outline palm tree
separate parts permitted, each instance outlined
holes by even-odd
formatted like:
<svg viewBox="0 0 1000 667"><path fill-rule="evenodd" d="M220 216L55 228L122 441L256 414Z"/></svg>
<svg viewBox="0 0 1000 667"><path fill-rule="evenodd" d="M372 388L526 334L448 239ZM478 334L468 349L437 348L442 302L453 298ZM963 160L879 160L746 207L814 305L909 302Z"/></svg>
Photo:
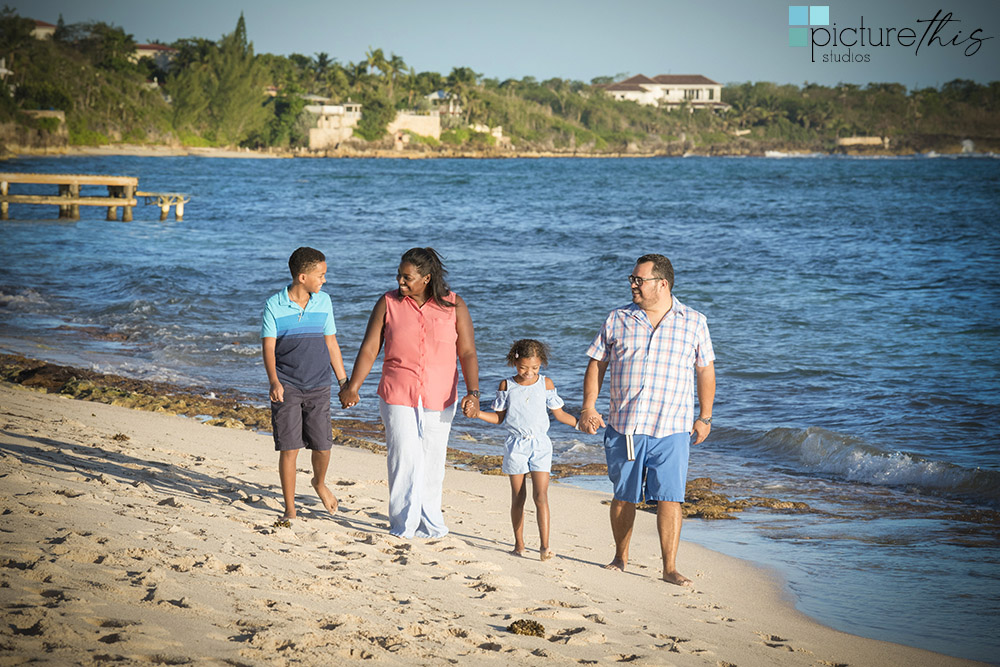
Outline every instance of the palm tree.
<svg viewBox="0 0 1000 667"><path fill-rule="evenodd" d="M406 70L406 65L402 57L392 53L389 60L386 63L385 68L389 83L389 98L394 100L393 89L395 80L398 74Z"/></svg>
<svg viewBox="0 0 1000 667"><path fill-rule="evenodd" d="M367 69L368 65L366 61L361 61L356 63L350 61L346 69L349 85L359 94L362 84L367 74Z"/></svg>
<svg viewBox="0 0 1000 667"><path fill-rule="evenodd" d="M409 107L412 108L414 104L414 98L417 92L417 79L415 70L412 66L407 69L405 81L407 89L407 102Z"/></svg>
<svg viewBox="0 0 1000 667"><path fill-rule="evenodd" d="M385 78L388 65L381 48L373 50L370 46L367 52L366 50L366 64L369 70L379 69Z"/></svg>
<svg viewBox="0 0 1000 667"><path fill-rule="evenodd" d="M323 78L327 72L328 69L334 64L335 60L331 60L326 52L319 52L314 55L312 66L313 70L319 78Z"/></svg>

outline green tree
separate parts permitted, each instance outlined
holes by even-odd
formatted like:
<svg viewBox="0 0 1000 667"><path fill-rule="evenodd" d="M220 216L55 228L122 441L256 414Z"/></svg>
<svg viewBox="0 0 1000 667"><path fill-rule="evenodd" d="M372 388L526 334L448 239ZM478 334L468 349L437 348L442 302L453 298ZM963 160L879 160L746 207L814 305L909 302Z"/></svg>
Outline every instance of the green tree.
<svg viewBox="0 0 1000 667"><path fill-rule="evenodd" d="M348 63L347 72L348 84L355 93L360 93L364 84L368 79L367 70L368 66L366 61L360 61L356 63L352 62Z"/></svg>
<svg viewBox="0 0 1000 667"><path fill-rule="evenodd" d="M13 8L5 6L0 13L0 53L6 58L8 67L15 68L19 63L18 58L30 48L34 39L32 32L34 28L34 22L30 19L20 17Z"/></svg>
<svg viewBox="0 0 1000 667"><path fill-rule="evenodd" d="M210 100L210 91L214 85L207 64L197 63L182 70L173 77L167 86L172 98L173 126L179 130L200 133L208 130L207 115Z"/></svg>
<svg viewBox="0 0 1000 667"><path fill-rule="evenodd" d="M225 36L216 44L209 46L196 42L185 56L192 59L204 53L203 59L192 62L174 76L168 88L173 100L175 127L203 133L218 143L225 145L237 145L254 136L263 136L272 113L265 105L264 89L267 83L267 76L264 65L254 56L252 43L248 42L244 18L241 14L234 32Z"/></svg>
<svg viewBox="0 0 1000 667"><path fill-rule="evenodd" d="M312 62L312 68L318 77L325 78L330 68L334 63L335 61L331 60L328 53L324 52L315 53Z"/></svg>
<svg viewBox="0 0 1000 667"><path fill-rule="evenodd" d="M201 64L207 62L210 53L218 47L216 43L207 39L194 37L177 40L170 45L178 51L170 62L170 74L177 73L197 64Z"/></svg>
<svg viewBox="0 0 1000 667"><path fill-rule="evenodd" d="M217 50L209 57L209 64L215 89L211 91L208 110L211 118L211 128L218 142L228 145L239 144L252 135L261 131L268 121L268 110L264 108L264 90L266 82L264 70L254 57L252 42L248 43L244 18L241 12L235 32L223 37Z"/></svg>
<svg viewBox="0 0 1000 667"><path fill-rule="evenodd" d="M372 49L370 46L366 54L366 59L365 63L367 67L368 71L378 70L383 73L383 79L385 79L388 69L388 63L381 48L377 49Z"/></svg>
<svg viewBox="0 0 1000 667"><path fill-rule="evenodd" d="M95 22L83 25L86 35L77 43L79 48L90 55L95 65L103 69L118 72L128 71L134 69L133 59L135 52L136 43L132 35L125 33L122 28L100 22Z"/></svg>
<svg viewBox="0 0 1000 667"><path fill-rule="evenodd" d="M406 64L402 57L392 53L389 60L385 63L385 71L387 76L389 89L389 98L395 101L394 92L394 85L398 76L406 71Z"/></svg>
<svg viewBox="0 0 1000 667"><path fill-rule="evenodd" d="M369 141L373 141L381 138L385 135L388 124L394 120L396 115L396 110L390 99L381 91L369 88L362 97L362 115L355 130L356 134Z"/></svg>
<svg viewBox="0 0 1000 667"><path fill-rule="evenodd" d="M304 137L300 133L299 118L306 104L302 90L296 86L290 85L283 90L281 95L272 98L269 104L272 115L267 124L267 133L259 143L266 145L286 147L292 145L302 145Z"/></svg>

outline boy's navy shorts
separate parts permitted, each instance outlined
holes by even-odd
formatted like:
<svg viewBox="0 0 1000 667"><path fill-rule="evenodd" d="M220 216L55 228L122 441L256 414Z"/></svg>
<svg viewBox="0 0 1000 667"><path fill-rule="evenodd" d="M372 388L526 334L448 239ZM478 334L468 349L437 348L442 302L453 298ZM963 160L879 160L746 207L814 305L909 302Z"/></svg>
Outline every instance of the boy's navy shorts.
<svg viewBox="0 0 1000 667"><path fill-rule="evenodd" d="M330 406L331 390L329 385L309 390L301 390L284 383L284 399L282 403L271 402L272 430L276 451L289 451L304 448L317 451L326 451L331 449L333 444Z"/></svg>

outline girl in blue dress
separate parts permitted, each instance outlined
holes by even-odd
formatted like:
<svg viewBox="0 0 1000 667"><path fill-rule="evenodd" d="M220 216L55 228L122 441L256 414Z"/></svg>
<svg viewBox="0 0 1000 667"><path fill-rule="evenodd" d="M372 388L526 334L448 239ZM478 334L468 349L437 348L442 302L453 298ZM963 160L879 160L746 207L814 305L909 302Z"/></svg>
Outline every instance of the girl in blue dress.
<svg viewBox="0 0 1000 667"><path fill-rule="evenodd" d="M579 420L561 409L565 402L559 397L551 379L540 374L540 369L548 363L546 344L532 339L520 339L513 344L506 358L517 374L500 382L492 407L495 412L479 412L478 418L488 423L505 425L509 434L506 440L502 471L509 476L511 487L511 517L515 542L512 554L523 556L525 552L523 533L524 506L526 499L525 477L530 473L540 537L540 560L548 560L555 555L549 545L549 509L547 495L552 459L552 444L547 434L549 426L548 409L560 422L576 428Z"/></svg>

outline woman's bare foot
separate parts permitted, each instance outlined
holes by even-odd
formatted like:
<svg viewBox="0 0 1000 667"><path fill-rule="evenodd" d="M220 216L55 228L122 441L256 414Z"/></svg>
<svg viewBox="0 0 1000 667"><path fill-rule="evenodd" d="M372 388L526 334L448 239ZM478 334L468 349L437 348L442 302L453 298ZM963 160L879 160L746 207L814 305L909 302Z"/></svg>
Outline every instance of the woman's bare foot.
<svg viewBox="0 0 1000 667"><path fill-rule="evenodd" d="M311 482L313 487L316 491L324 506L331 514L335 514L338 508L338 500L330 490L324 484L318 483L315 479Z"/></svg>
<svg viewBox="0 0 1000 667"><path fill-rule="evenodd" d="M692 584L691 580L676 571L663 573L663 580L669 583L680 586L691 586Z"/></svg>
<svg viewBox="0 0 1000 667"><path fill-rule="evenodd" d="M545 561L549 560L555 557L556 555L554 551L548 548L540 549L540 560Z"/></svg>
<svg viewBox="0 0 1000 667"><path fill-rule="evenodd" d="M624 572L626 567L626 563L620 558L615 558L613 561L604 566L603 565L604 569Z"/></svg>

